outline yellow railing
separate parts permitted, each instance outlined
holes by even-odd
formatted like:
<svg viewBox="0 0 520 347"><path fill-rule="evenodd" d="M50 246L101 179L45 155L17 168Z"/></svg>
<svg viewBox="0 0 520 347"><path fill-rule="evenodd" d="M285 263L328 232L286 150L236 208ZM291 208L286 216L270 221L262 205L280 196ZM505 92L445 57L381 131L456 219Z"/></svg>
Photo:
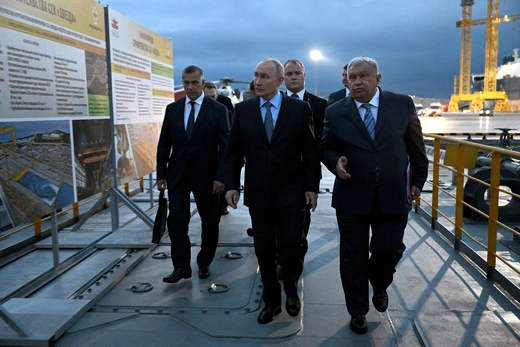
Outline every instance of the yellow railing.
<svg viewBox="0 0 520 347"><path fill-rule="evenodd" d="M427 210L420 205L425 204L431 208L429 215L431 219L430 224L436 229L441 226L440 219L453 227L450 231L454 239L454 246L458 249L458 244L465 236L486 251L487 276L493 279L497 265L497 258L503 264L520 275L519 259L520 255L509 257L512 261L507 260L497 252L497 244L499 229L503 232L510 232L520 238L520 234L513 225L520 226L520 208L513 222L504 222L500 220L499 215L500 206L499 199L507 196L509 203L518 203L520 196L517 191L506 189L501 183L502 172L507 169L502 166L503 159L507 158L520 159L520 152L497 147L488 146L435 134L424 134L426 140L433 140L433 159L429 159L432 166L432 179L427 181L426 190L428 184L432 186L431 199L429 194L423 193L421 197L415 201L416 209ZM486 187L489 206L488 211L482 211L466 201L464 186L471 180ZM463 212L465 208L470 210L487 220L487 242L478 239L465 229ZM488 168L490 172L489 180L478 179L467 173L466 169L471 170L468 164L472 156L476 156L477 151L488 153L486 157L490 164ZM444 185L440 183L441 172L452 174L455 187L455 194L452 193L452 187L447 189ZM455 163L447 164L442 155L446 158L448 154L444 148L456 148ZM512 281L518 289L518 279ZM510 161L511 165L516 165L515 161ZM453 211L447 206L454 206ZM440 208L439 203L442 198L442 204Z"/></svg>

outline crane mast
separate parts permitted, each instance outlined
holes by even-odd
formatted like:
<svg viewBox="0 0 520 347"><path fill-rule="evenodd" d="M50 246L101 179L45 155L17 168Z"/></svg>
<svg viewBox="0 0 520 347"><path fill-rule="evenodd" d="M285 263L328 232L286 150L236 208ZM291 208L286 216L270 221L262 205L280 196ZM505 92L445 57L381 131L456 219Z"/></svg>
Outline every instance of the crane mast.
<svg viewBox="0 0 520 347"><path fill-rule="evenodd" d="M493 103L494 110L497 112L507 112L511 110L506 93L502 91L497 91L497 85L496 81L498 57L498 30L500 21L514 21L520 17L520 15L517 15L500 17L500 0L488 0L487 9L487 14L486 19L472 20L472 7L474 4L474 0L461 0L462 14L461 20L456 23L456 26L461 28L461 41L460 72L459 76L455 78L454 85L454 93L451 97L449 107L449 112L459 112L459 102L464 101L469 102L471 110L477 111L483 108L485 100ZM484 87L482 92L470 93L471 87L470 79L471 73L471 62L472 26L486 24L486 30L485 63L484 70Z"/></svg>

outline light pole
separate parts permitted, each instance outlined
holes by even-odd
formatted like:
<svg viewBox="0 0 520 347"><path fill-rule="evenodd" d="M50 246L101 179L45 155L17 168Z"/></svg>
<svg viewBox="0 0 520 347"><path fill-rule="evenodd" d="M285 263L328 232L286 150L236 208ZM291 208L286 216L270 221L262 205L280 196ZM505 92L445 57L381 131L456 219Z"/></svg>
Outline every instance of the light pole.
<svg viewBox="0 0 520 347"><path fill-rule="evenodd" d="M314 83L314 94L317 95L318 95L318 61L322 59L323 57L320 51L318 50L312 50L310 54L311 59L314 61L315 70Z"/></svg>

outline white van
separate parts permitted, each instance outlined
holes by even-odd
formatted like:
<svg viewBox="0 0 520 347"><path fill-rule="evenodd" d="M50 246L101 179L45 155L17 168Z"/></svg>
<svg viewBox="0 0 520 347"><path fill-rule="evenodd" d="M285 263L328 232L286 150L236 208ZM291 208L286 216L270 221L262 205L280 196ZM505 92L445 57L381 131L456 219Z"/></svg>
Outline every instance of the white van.
<svg viewBox="0 0 520 347"><path fill-rule="evenodd" d="M442 116L442 114L441 103L437 102L432 102L434 103L431 103L428 110L427 111L426 115L430 117L441 116Z"/></svg>

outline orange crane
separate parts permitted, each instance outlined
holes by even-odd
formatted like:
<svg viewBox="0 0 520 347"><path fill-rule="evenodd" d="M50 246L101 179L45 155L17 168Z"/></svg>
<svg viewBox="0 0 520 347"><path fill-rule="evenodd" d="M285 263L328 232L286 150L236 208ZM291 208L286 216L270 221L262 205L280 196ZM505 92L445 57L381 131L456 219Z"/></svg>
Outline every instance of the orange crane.
<svg viewBox="0 0 520 347"><path fill-rule="evenodd" d="M496 112L505 112L510 111L510 106L505 92L496 90L496 80L498 57L498 26L500 22L514 21L520 18L519 14L511 16L507 16L500 17L500 4L499 0L488 0L487 17L484 19L472 20L472 12L473 0L461 0L462 14L462 19L457 22L457 27L460 27L462 31L460 67L460 74L457 82L457 76L454 85L454 92L450 100L449 111L454 112L459 112L459 103L462 101L470 101L470 110L481 110L484 106L484 101L491 100L495 102L494 108ZM471 53L471 46L472 26L486 24L486 39L485 58L484 81L484 89L482 92L471 94L470 89Z"/></svg>

